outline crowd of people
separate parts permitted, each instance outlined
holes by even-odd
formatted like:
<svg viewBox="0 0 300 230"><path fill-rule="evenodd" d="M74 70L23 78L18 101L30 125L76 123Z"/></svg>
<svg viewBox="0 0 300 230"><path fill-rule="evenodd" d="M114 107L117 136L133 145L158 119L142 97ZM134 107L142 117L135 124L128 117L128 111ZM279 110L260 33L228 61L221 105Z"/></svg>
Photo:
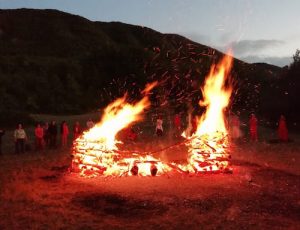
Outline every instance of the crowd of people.
<svg viewBox="0 0 300 230"><path fill-rule="evenodd" d="M49 123L47 122L43 124L39 123L36 126L34 131L35 141L35 150L40 151L46 148L51 149L55 149L59 146L58 141L58 133L60 133L60 146L63 148L68 146L68 141L70 133L69 127L66 121L63 121L60 125L60 129L59 131L55 120ZM28 137L21 123L17 127L14 131L15 153L23 153L31 148L30 145L26 144ZM235 114L231 114L227 121L227 127L229 131L229 137L233 140L241 139L242 135L240 125L239 113ZM285 117L281 114L278 124L278 137L279 141L286 142L289 140L288 135L288 131ZM248 127L249 125L249 137L251 141L258 141L258 120L254 114L251 114L249 120ZM172 122L175 137L180 136L184 129L184 125L180 114L176 113L173 118ZM83 129L78 121L73 124L72 135L73 140L80 136L84 129L89 129L94 126L94 122L90 119L86 123L86 127ZM188 131L188 135L191 135L197 131L197 117L189 114L187 121L188 127L184 130ZM160 137L164 135L164 123L162 115L158 115L156 120L155 133L156 137ZM126 139L135 142L138 136L136 131L130 126L126 131ZM5 133L6 130L0 129L0 154L2 154L2 137Z"/></svg>
<svg viewBox="0 0 300 230"><path fill-rule="evenodd" d="M43 124L37 123L34 129L34 147L33 147L35 151L41 151L45 149L55 149L59 146L63 148L68 146L69 137L71 133L68 125L66 121L61 122L59 130L56 121L51 121L50 123L46 122ZM13 133L13 137L15 145L15 153L19 154L32 149L32 146L28 142L28 137L26 132L21 123L19 123ZM79 137L84 130L85 129L91 129L94 125L93 120L89 119L86 124L86 128L82 128L79 122L77 121L73 124L72 135L73 140ZM0 129L0 155L2 152L2 136L5 134L5 130ZM57 140L60 135L60 142Z"/></svg>
<svg viewBox="0 0 300 230"><path fill-rule="evenodd" d="M229 133L231 138L234 139L239 139L242 135L240 129L240 123L239 116L237 115L232 115L230 120L229 121ZM278 140L281 142L288 142L289 138L288 137L288 130L285 117L282 114L278 122L278 126L277 130ZM258 120L256 116L252 113L250 116L248 124L250 141L258 141Z"/></svg>
<svg viewBox="0 0 300 230"><path fill-rule="evenodd" d="M227 129L229 133L229 137L233 140L238 140L243 136L241 130L241 124L239 116L239 112L235 114L230 114L226 122ZM253 112L250 116L248 123L249 131L249 137L250 141L258 141L258 120ZM288 135L288 130L285 117L281 114L278 124L278 140L282 142L286 142L289 140ZM197 116L193 116L189 113L187 120L188 125L185 130L189 136L190 136L197 131L197 125L198 123ZM177 137L181 135L183 131L182 129L183 127L182 120L178 112L173 119L173 128L175 132L174 136ZM163 120L161 114L156 121L156 136L163 136Z"/></svg>

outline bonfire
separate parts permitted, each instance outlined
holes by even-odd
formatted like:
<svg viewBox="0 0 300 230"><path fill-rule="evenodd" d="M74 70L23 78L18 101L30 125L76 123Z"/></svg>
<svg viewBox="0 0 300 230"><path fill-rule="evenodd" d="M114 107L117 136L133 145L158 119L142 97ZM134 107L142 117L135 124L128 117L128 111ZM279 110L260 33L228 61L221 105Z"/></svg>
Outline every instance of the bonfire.
<svg viewBox="0 0 300 230"><path fill-rule="evenodd" d="M188 158L186 164L178 164L171 162L164 162L154 157L149 153L142 153L126 150L120 150L117 145L122 143L116 139L117 133L131 124L140 120L142 112L150 106L150 101L148 95L149 91L158 83L149 84L143 92L143 98L138 102L131 104L127 102L127 96L117 99L105 108L101 121L74 141L73 146L73 156L72 167L73 171L78 171L84 176L93 176L97 175L112 176L123 176L121 175L133 176L137 175L144 176L153 176L166 174L168 172L174 170L181 173L186 173L195 174L199 172L225 172L232 171L229 164L230 156L228 149L228 140L227 131L224 120L224 110L227 106L229 102L232 90L231 86L225 87L225 83L228 82L232 59L228 54L218 65L213 65L202 89L203 99L199 102L200 106L204 106L206 110L202 117L198 119L197 131L190 136L183 134L186 139L182 144L186 144L188 148Z"/></svg>
<svg viewBox="0 0 300 230"><path fill-rule="evenodd" d="M198 121L196 132L190 136L188 136L183 132L183 136L189 140L186 143L189 151L188 164L186 165L180 165L181 169L195 173L200 172L207 172L232 171L229 164L230 158L228 147L228 133L225 125L224 112L225 109L228 105L232 91L229 75L232 63L232 58L230 55L226 55L218 65L213 65L202 89L203 99L198 104L206 108L204 113ZM225 83L227 83L227 88Z"/></svg>
<svg viewBox="0 0 300 230"><path fill-rule="evenodd" d="M149 175L153 176L161 174L171 169L167 165L163 164L160 160L155 158L151 154L143 155L138 153L127 151L121 151L116 144L123 144L115 138L118 132L127 127L133 122L139 121L142 117L141 115L144 110L150 106L150 101L148 95L149 91L158 84L156 82L146 86L145 90L141 91L145 96L138 102L131 104L127 102L127 96L126 94L106 107L101 121L74 141L73 146L73 152L72 171L78 171L85 176L106 175L104 176L140 175L144 176Z"/></svg>

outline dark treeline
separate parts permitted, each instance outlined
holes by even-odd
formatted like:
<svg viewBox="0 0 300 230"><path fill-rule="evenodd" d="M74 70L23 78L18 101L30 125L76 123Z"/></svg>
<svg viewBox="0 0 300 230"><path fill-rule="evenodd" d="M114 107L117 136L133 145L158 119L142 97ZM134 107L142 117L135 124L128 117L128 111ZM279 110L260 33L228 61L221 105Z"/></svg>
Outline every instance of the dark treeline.
<svg viewBox="0 0 300 230"><path fill-rule="evenodd" d="M130 99L135 99L139 96L139 92L147 82L157 80L161 83L153 92L152 98L153 105L188 108L189 104L196 108L201 95L200 87L212 64L219 60L223 54L209 47L196 43L178 35L162 34L148 28L115 22L107 23L90 21L81 17L53 10L40 10L21 9L17 10L0 10L0 121L2 125L15 124L16 120L26 121L28 113L72 114L88 112L104 106L127 91ZM243 112L245 116L254 112L271 119L277 119L281 112L296 119L299 114L299 103L296 98L299 87L299 65L293 65L289 68L281 68L266 64L248 64L235 59L232 74L234 81L235 89L231 106L231 110Z"/></svg>

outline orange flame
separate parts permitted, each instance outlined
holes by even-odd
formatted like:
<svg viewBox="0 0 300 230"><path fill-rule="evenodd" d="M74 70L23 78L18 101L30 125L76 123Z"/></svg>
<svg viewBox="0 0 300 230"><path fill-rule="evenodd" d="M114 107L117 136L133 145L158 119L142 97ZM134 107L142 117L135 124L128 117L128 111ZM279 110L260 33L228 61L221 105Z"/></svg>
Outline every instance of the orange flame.
<svg viewBox="0 0 300 230"><path fill-rule="evenodd" d="M205 81L204 87L201 89L203 94L203 100L199 102L200 106L205 106L206 110L205 112L198 121L196 132L191 137L187 137L191 140L187 144L189 148L189 158L188 160L189 164L180 168L195 172L200 171L214 171L223 170L227 168L229 164L228 161L230 157L226 149L228 144L227 131L224 119L224 110L228 105L232 91L232 87L230 85L226 88L225 84L228 80L230 84L229 74L232 64L232 55L226 55L218 65L213 65L208 76Z"/></svg>
<svg viewBox="0 0 300 230"><path fill-rule="evenodd" d="M126 103L127 95L126 93L123 97L116 100L112 103L108 105L104 111L104 114L100 122L98 123L91 129L87 132L84 133L83 138L92 141L100 140L105 143L106 147L109 149L115 149L115 137L118 132L126 127L133 122L141 119L141 114L143 110L150 106L150 102L148 96L143 97L141 100L134 104ZM157 81L150 84L147 84L146 88L141 92L146 95L150 91L157 85Z"/></svg>
<svg viewBox="0 0 300 230"><path fill-rule="evenodd" d="M147 95L157 83L148 84L142 92L144 96L141 100L134 104L130 104L126 102L126 95L119 99L108 105L100 122L94 127L86 132L80 137L74 141L73 150L74 158L72 162L81 171L82 175L87 175L89 171L93 176L94 174L119 176L124 175L160 175L172 170L176 169L181 172L193 172L191 173L214 171L224 171L229 169L229 160L230 156L227 150L228 144L227 132L224 120L224 110L228 105L232 91L230 84L229 74L232 63L232 59L231 55L226 55L218 65L213 65L202 89L203 96L203 100L199 102L200 106L206 106L206 111L198 121L196 132L187 138L187 145L189 149L189 155L187 164L181 165L174 163L166 164L155 158L149 154L140 154L132 152L126 157L123 152L118 150L116 136L119 131L133 122L141 119L141 113L151 104ZM230 85L226 88L226 82Z"/></svg>
<svg viewBox="0 0 300 230"><path fill-rule="evenodd" d="M73 162L73 168L75 164L84 176L89 172L94 176L94 173L106 175L121 175L125 173L128 175L151 175L155 173L155 175L161 174L164 170L168 170L168 167L150 155L143 157L132 153L130 157L122 156L121 155L116 144L121 142L115 139L118 132L126 127L133 122L141 119L141 115L142 111L151 105L147 94L157 85L157 82L146 85L146 88L141 92L145 95L141 100L134 104L130 104L126 102L127 97L126 93L123 97L116 100L105 108L101 121L88 131L84 132L82 136L75 140L73 146L73 153L74 157Z"/></svg>
<svg viewBox="0 0 300 230"><path fill-rule="evenodd" d="M207 78L206 78L204 87L202 89L203 96L203 100L199 102L200 106L206 106L206 111L198 123L196 134L198 135L209 134L217 132L227 132L225 125L224 119L224 115L223 110L227 107L232 91L231 87L226 88L224 83L228 78L232 63L232 56L226 55L223 59L217 66L213 65Z"/></svg>

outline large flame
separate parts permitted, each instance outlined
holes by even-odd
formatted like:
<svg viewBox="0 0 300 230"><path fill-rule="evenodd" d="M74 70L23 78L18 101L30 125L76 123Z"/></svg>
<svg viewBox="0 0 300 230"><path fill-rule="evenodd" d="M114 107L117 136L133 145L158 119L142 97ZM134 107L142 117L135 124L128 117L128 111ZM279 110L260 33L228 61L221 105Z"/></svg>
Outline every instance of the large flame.
<svg viewBox="0 0 300 230"><path fill-rule="evenodd" d="M108 105L100 122L94 127L86 132L80 137L74 141L73 150L73 166L78 168L82 175L94 174L119 176L124 175L140 175L144 176L151 175L160 175L174 169L180 172L187 172L191 173L225 171L229 169L229 161L230 155L228 151L228 141L227 132L224 120L224 110L228 105L232 90L230 83L229 74L232 63L232 59L231 55L226 55L218 65L213 65L202 89L203 96L203 100L198 103L207 109L198 122L196 131L191 136L187 137L186 144L188 147L189 154L186 165L179 165L174 163L166 164L155 158L151 154L126 151L120 151L116 144L120 142L115 138L118 132L133 122L141 119L141 114L150 104L147 94L157 83L149 84L142 93L145 94L141 100L133 104L126 103L126 95L119 99Z"/></svg>
<svg viewBox="0 0 300 230"><path fill-rule="evenodd" d="M221 132L227 132L224 120L224 109L227 107L232 91L231 85L229 83L229 87L225 87L225 83L229 76L229 72L231 68L232 62L232 56L226 55L221 62L217 65L213 65L207 78L206 78L204 87L202 88L203 100L199 102L200 106L206 106L206 110L204 114L201 118L198 123L196 134L198 135L209 134L213 134L218 131Z"/></svg>
<svg viewBox="0 0 300 230"><path fill-rule="evenodd" d="M203 99L199 102L200 106L203 106L207 109L198 121L196 132L190 137L186 137L190 140L187 145L189 149L188 165L181 166L182 169L195 172L202 171L219 171L228 169L230 155L227 150L228 141L227 134L228 133L225 125L224 116L224 110L228 105L232 91L231 83L226 87L226 82L230 83L229 74L232 63L232 55L226 55L218 65L213 65L202 89Z"/></svg>
<svg viewBox="0 0 300 230"><path fill-rule="evenodd" d="M157 85L157 82L148 84L142 92L144 96L141 100L133 104L127 103L127 99L126 94L107 106L102 117L101 121L88 131L84 132L82 136L75 140L73 146L73 167L77 167L84 176L88 173L94 174L113 175L121 175L125 173L128 175L148 175L159 174L164 171L167 166L163 166L161 162L150 155L144 156L136 155L132 152L129 157L122 153L121 155L116 144L121 142L115 139L118 132L125 128L130 124L141 119L141 114L150 104L149 98L147 94L151 89Z"/></svg>
<svg viewBox="0 0 300 230"><path fill-rule="evenodd" d="M127 93L123 97L116 100L112 103L107 106L104 111L104 114L100 122L96 124L93 128L84 133L83 138L92 141L99 141L103 142L108 149L115 149L116 142L115 137L119 131L123 129L133 122L141 119L141 114L143 110L150 106L150 102L148 96L143 97L141 100L134 104L126 103L127 97ZM153 82L155 83L148 84L142 93L147 94L151 89L157 85L157 82Z"/></svg>

